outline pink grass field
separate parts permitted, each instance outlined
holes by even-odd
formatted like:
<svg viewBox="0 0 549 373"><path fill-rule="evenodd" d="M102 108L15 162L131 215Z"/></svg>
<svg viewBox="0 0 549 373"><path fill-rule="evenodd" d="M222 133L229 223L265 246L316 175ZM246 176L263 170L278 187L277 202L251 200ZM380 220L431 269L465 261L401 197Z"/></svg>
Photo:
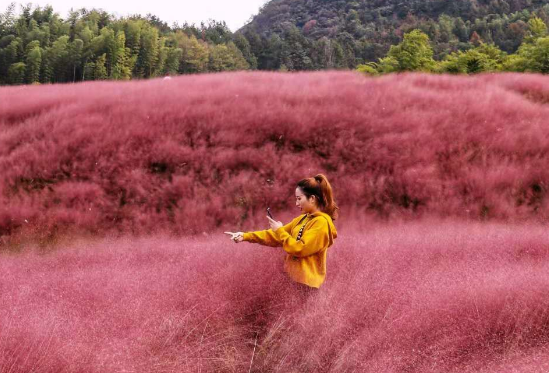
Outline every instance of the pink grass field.
<svg viewBox="0 0 549 373"><path fill-rule="evenodd" d="M0 87L0 373L47 372L315 372L484 373L549 372L549 197L549 78L537 75L502 74L467 77L404 74L372 79L348 71L291 74L254 72L183 76L167 80ZM265 209L269 205L277 218L285 222L296 215L293 193L297 180L325 172L333 185L341 216L336 222L339 236L328 254L328 278L318 293L309 297L298 291L282 271L283 250L244 243L235 245L221 232L266 228Z"/></svg>
<svg viewBox="0 0 549 373"><path fill-rule="evenodd" d="M217 232L207 237L172 239L160 236L144 238L77 240L47 254L32 246L22 253L3 256L0 261L0 372L398 372L547 372L549 368L549 240L546 227L537 226L423 221L419 223L372 225L367 231L344 230L329 254L328 278L319 293L307 298L295 291L282 271L282 250L245 243L234 244Z"/></svg>
<svg viewBox="0 0 549 373"><path fill-rule="evenodd" d="M292 205L295 182L323 171L333 183L338 203L348 212L374 219L413 218L428 216L507 221L548 221L549 201L547 191L549 180L549 78L539 75L500 74L464 77L409 74L370 79L355 73L341 72L289 74L257 72L183 76L168 80L87 83L65 85L2 87L0 95L0 246L31 236L47 242L61 233L96 234L115 233L148 234L162 231L178 235L207 232L215 228L248 229L263 221L266 206L281 214Z"/></svg>

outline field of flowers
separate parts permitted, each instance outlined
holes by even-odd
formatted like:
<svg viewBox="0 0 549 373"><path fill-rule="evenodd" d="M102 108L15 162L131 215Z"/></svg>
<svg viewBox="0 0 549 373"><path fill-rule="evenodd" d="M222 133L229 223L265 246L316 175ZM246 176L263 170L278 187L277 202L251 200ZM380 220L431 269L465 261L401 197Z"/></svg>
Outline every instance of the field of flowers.
<svg viewBox="0 0 549 373"><path fill-rule="evenodd" d="M370 79L348 71L292 74L266 73L215 74L129 82L96 82L68 85L1 87L0 95L0 373L47 372L428 372L483 373L549 371L549 196L549 77L512 74L464 77L409 74ZM229 241L223 230L266 229L265 206L284 222L297 215L293 195L296 181L322 172L330 178L340 210L336 244L328 250L328 278L317 294L307 295L297 290L282 270L283 250Z"/></svg>

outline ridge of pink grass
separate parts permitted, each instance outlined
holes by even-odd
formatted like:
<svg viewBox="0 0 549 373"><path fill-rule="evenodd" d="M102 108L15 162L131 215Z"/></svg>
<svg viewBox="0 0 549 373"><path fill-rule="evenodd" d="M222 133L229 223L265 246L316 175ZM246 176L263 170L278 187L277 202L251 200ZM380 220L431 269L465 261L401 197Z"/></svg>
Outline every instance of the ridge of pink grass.
<svg viewBox="0 0 549 373"><path fill-rule="evenodd" d="M300 179L323 171L332 181L344 217L350 210L373 219L403 219L427 216L508 221L548 221L549 106L549 77L539 75L495 74L465 77L410 74L371 79L349 72L288 74L255 72L184 76L175 79L126 82L96 82L68 85L0 87L0 244L32 237L45 241L63 233L90 234L120 233L145 234L166 232L179 235L205 232L219 228L250 229L263 221L265 206L282 215L291 207L294 185Z"/></svg>
<svg viewBox="0 0 549 373"><path fill-rule="evenodd" d="M34 246L16 255L2 254L0 267L0 372L27 372L238 372L250 370L254 372L544 372L549 364L549 294L549 238L545 227L536 225L504 225L493 223L438 222L427 221L392 225L372 225L365 229L341 229L341 236L329 252L327 281L316 296L306 299L292 287L282 270L283 250L244 243L236 245L218 233L204 237L169 238L161 237L83 239L47 253Z"/></svg>

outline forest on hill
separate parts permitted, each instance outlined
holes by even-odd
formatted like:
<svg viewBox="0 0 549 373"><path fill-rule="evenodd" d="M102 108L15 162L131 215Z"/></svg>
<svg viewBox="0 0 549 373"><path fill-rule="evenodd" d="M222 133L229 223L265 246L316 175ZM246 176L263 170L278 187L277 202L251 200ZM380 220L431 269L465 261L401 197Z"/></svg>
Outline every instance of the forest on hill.
<svg viewBox="0 0 549 373"><path fill-rule="evenodd" d="M417 28L427 34L432 42L436 58L441 58L451 52L468 49L473 46L471 38L477 37L489 44L493 43L505 52L512 53L516 51L527 31L527 22L535 14L547 23L549 11L549 6L546 1L536 0L469 0L455 1L433 0L429 1L413 0L378 0L374 1L358 0L351 1L341 0L272 0L266 4L252 21L241 29L248 39L279 37L285 40L297 29L302 37L301 42L303 47L320 54L324 54L326 66L333 67L343 66L352 68L362 61L373 61L384 56L387 52L390 46L402 41L403 34Z"/></svg>
<svg viewBox="0 0 549 373"><path fill-rule="evenodd" d="M486 2L463 1L458 3L437 1L397 3L393 1L295 1L290 7L286 0L268 2L248 25L233 34L223 22L211 21L197 25L168 25L153 15L117 18L103 10L78 9L62 19L51 7L23 6L18 15L14 3L0 14L0 84L20 84L73 82L104 79L123 80L171 75L241 70L270 70L293 71L332 69L351 69L387 57L391 47L404 41L404 36L414 30L427 34L433 59L441 61L449 56L473 50L481 44L492 47L491 55L519 53L519 47L532 37L531 20L536 19L546 25L549 19L549 5L539 1L501 0ZM491 71L486 69L447 69L446 72L468 72ZM526 68L510 68L511 71L546 71ZM542 42L539 54L546 53Z"/></svg>

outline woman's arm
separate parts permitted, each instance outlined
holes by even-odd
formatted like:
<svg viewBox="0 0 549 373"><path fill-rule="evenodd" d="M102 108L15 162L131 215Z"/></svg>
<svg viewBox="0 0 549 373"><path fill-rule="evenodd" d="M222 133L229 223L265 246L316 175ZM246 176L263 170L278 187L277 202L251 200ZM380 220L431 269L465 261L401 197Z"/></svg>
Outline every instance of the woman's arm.
<svg viewBox="0 0 549 373"><path fill-rule="evenodd" d="M243 240L252 243L258 243L262 245L271 246L280 246L281 244L277 237L271 229L267 230L251 232L245 232L243 236Z"/></svg>
<svg viewBox="0 0 549 373"><path fill-rule="evenodd" d="M277 247L282 245L281 241L272 229L267 230L251 232L247 232L243 234L243 240L249 242L254 243L258 243L262 245ZM280 228L280 230L284 230L288 234L290 234L294 220Z"/></svg>
<svg viewBox="0 0 549 373"><path fill-rule="evenodd" d="M294 238L282 227L276 230L274 234L282 245L284 250L289 254L299 257L309 256L325 248L329 245L329 227L327 221L322 218L313 220L310 227L304 231L303 235L299 241Z"/></svg>

